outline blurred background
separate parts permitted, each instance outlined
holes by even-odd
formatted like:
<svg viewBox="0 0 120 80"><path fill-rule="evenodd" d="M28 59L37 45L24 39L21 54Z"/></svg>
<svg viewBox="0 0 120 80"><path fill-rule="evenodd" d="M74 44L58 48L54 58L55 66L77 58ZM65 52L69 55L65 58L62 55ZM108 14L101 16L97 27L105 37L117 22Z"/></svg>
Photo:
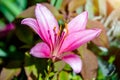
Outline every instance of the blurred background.
<svg viewBox="0 0 120 80"><path fill-rule="evenodd" d="M53 80L119 80L120 78L120 25L120 0L0 0L0 80ZM87 49L84 49L84 45L75 51L77 51L79 55L82 55L83 63L83 68L81 73L80 74L76 74L72 72L71 68L67 65L66 64L63 70L62 64L64 63L55 63L54 66L55 70L52 72L48 74L44 71L47 71L47 67L46 67L48 63L46 59L39 59L29 55L29 51L37 42L41 41L41 40L38 35L36 35L34 31L28 27L24 25L21 25L21 20L24 18L31 17L35 18L34 11L35 6L37 3L41 3L44 5L51 11L58 21L59 24L63 24L64 22L68 22L73 18L79 14L84 11L88 11L88 18L87 28L98 28L102 29L102 32L100 36L87 44ZM55 71L59 71L58 76L55 76Z"/></svg>

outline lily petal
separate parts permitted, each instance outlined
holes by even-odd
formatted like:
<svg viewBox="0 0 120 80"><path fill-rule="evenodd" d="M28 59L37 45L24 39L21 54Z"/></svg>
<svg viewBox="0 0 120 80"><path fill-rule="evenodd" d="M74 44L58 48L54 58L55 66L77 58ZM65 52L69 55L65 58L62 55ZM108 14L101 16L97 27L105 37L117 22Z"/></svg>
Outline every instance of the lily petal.
<svg viewBox="0 0 120 80"><path fill-rule="evenodd" d="M57 32L59 27L58 28L58 24L55 18L52 14L46 7L41 4L37 4L35 11L35 13L39 26L41 32L45 40L45 42L46 42L51 45L52 44L54 44L55 40L55 32Z"/></svg>
<svg viewBox="0 0 120 80"><path fill-rule="evenodd" d="M76 32L73 33L67 36L62 45L60 51L61 49L60 53L63 52L71 51L74 50L84 44L93 39L99 35L101 31L100 29L91 29L89 30L83 30Z"/></svg>
<svg viewBox="0 0 120 80"><path fill-rule="evenodd" d="M88 12L86 11L82 13L77 16L71 20L68 24L68 29L69 33L71 33L77 31L84 30L86 28L86 24L88 19Z"/></svg>
<svg viewBox="0 0 120 80"><path fill-rule="evenodd" d="M43 41L44 39L44 38L41 33L39 27L39 26L36 20L32 18L26 18L22 20L21 23L22 24L28 25L30 27L40 36Z"/></svg>
<svg viewBox="0 0 120 80"><path fill-rule="evenodd" d="M22 20L21 23L22 24L28 25L30 27L37 33L39 34L39 30L38 32L39 28L36 20L32 18L26 18Z"/></svg>
<svg viewBox="0 0 120 80"><path fill-rule="evenodd" d="M81 71L82 67L82 62L79 56L72 53L73 52L68 52L70 53L66 53L68 54L62 57L62 59L63 61L70 65L75 73L79 73Z"/></svg>
<svg viewBox="0 0 120 80"><path fill-rule="evenodd" d="M30 54L36 57L41 58L50 58L51 54L50 55L50 50L49 46L45 43L43 42L41 42L37 44L31 49Z"/></svg>

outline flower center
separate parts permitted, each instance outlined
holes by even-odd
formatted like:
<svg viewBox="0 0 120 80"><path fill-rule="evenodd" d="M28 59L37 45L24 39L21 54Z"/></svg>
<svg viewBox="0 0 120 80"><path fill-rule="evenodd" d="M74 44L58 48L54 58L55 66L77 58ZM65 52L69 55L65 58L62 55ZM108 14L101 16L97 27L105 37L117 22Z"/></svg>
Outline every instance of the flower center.
<svg viewBox="0 0 120 80"><path fill-rule="evenodd" d="M59 52L64 40L68 34L68 27L66 23L64 28L61 27L63 26L60 26L60 28L58 32L56 34L55 30L56 32L56 26L54 29L55 41L53 53L53 56L59 57L60 56L60 52Z"/></svg>

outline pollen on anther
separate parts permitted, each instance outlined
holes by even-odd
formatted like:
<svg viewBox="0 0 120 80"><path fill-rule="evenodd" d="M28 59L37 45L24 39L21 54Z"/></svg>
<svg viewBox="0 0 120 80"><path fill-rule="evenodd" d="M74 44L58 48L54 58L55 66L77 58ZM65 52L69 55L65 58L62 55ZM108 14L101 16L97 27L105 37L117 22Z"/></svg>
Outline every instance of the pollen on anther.
<svg viewBox="0 0 120 80"><path fill-rule="evenodd" d="M65 25L64 31L68 34L68 24L66 22Z"/></svg>

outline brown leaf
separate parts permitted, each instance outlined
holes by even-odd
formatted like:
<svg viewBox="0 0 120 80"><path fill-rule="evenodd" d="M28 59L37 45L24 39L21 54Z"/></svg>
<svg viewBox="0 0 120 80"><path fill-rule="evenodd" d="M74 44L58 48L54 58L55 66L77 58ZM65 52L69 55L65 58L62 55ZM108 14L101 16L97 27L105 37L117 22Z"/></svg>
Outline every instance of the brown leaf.
<svg viewBox="0 0 120 80"><path fill-rule="evenodd" d="M93 42L93 43L99 46L105 47L108 48L109 47L109 43L108 38L106 34L106 31L103 25L103 24L98 21L96 21L88 20L87 27L88 29L93 28L100 28L102 31L99 37L98 37L91 41Z"/></svg>
<svg viewBox="0 0 120 80"><path fill-rule="evenodd" d="M66 22L67 20L67 22L73 18L73 17L77 16L76 10L81 6L85 4L86 0L64 0L62 3L61 8L60 6L60 11L63 15L65 19Z"/></svg>
<svg viewBox="0 0 120 80"><path fill-rule="evenodd" d="M30 17L31 18L35 18L35 6L36 5L32 6L27 9L20 14L17 18L26 18ZM59 13L59 12L56 8L51 5L47 3L41 3L48 8L57 19L58 20L63 18L63 15Z"/></svg>
<svg viewBox="0 0 120 80"><path fill-rule="evenodd" d="M34 12L35 10L35 6L36 5L32 6L27 9L20 14L17 18L29 18L30 17L31 18L35 18Z"/></svg>
<svg viewBox="0 0 120 80"><path fill-rule="evenodd" d="M85 4L86 0L71 0L68 5L68 21L72 19L73 18L78 15L76 11L76 10Z"/></svg>
<svg viewBox="0 0 120 80"><path fill-rule="evenodd" d="M71 0L71 1L68 6L68 10L70 13L76 11L76 9L85 4L86 0Z"/></svg>
<svg viewBox="0 0 120 80"><path fill-rule="evenodd" d="M60 9L61 11L65 11L65 10L67 6L70 2L70 0L64 0L61 5Z"/></svg>
<svg viewBox="0 0 120 80"><path fill-rule="evenodd" d="M21 70L20 68L13 69L3 68L0 74L0 80L13 80L11 79L15 76L18 76Z"/></svg>
<svg viewBox="0 0 120 80"><path fill-rule="evenodd" d="M68 21L66 20L68 16L68 5L70 2L70 0L65 0L63 1L62 2L61 6L59 10L61 14L62 14L65 21Z"/></svg>
<svg viewBox="0 0 120 80"><path fill-rule="evenodd" d="M84 80L91 80L96 78L97 74L98 65L97 58L94 54L94 53L87 49L85 48L87 47L83 46L78 49L78 50L81 55L82 53L82 60L83 64L81 74Z"/></svg>

